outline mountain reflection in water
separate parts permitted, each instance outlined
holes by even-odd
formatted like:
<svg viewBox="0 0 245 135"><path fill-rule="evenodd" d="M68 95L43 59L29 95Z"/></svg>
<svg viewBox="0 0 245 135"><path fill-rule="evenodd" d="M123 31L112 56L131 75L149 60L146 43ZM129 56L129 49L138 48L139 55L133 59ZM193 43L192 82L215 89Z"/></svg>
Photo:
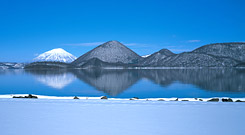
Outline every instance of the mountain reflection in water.
<svg viewBox="0 0 245 135"><path fill-rule="evenodd" d="M206 90L220 92L234 92L238 93L241 92L245 92L245 69L225 69L217 68L215 69L158 69L152 70L148 69L144 70L130 70L114 69L92 70L93 69L85 70L86 69L78 70L26 70L26 72L30 73L35 76L36 79L42 83L57 89L61 89L68 85L77 78L82 81L92 86L98 90L108 94L108 95L115 96L121 93L126 90L140 80L144 78L149 80L163 87L167 87L177 81L183 84L191 84L203 90Z"/></svg>
<svg viewBox="0 0 245 135"><path fill-rule="evenodd" d="M66 86L73 82L76 78L73 73L68 72L65 70L25 70L28 72L34 75L36 80L37 80L42 83L53 88L58 89L62 89Z"/></svg>

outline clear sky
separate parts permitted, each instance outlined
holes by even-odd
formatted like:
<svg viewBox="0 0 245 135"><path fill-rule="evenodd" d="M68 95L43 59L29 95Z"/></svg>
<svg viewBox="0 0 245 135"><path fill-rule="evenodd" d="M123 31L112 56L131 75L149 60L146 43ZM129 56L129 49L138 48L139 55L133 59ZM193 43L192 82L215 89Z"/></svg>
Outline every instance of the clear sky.
<svg viewBox="0 0 245 135"><path fill-rule="evenodd" d="M245 0L34 0L0 0L0 61L5 62L26 62L30 61L37 55L54 48L62 48L78 57L102 43L111 40L117 40L126 45L140 55L144 55L153 53L163 48L167 48L176 53L186 52L206 44L220 42L226 42L245 41Z"/></svg>

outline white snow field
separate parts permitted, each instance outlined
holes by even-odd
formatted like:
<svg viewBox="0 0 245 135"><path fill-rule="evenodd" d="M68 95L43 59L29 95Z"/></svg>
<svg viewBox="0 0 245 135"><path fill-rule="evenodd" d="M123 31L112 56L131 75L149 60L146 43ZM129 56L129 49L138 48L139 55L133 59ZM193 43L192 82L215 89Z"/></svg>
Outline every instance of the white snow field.
<svg viewBox="0 0 245 135"><path fill-rule="evenodd" d="M3 135L193 135L245 135L245 130L244 126L245 118L245 103L239 103L235 102L231 103L217 102L190 102L184 101L180 102L172 101L145 101L111 100L99 100L95 99L91 100L55 99L0 99L0 134Z"/></svg>

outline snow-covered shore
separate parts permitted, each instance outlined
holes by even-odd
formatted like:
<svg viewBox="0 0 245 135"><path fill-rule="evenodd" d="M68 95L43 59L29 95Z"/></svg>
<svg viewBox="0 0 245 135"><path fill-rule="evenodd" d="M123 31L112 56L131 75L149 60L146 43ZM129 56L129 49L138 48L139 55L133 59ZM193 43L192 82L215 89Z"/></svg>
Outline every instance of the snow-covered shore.
<svg viewBox="0 0 245 135"><path fill-rule="evenodd" d="M220 97L204 98L175 98L177 97L169 98L146 98L140 99L133 97L131 98L107 98L107 100L131 100L148 101L193 101L200 102L204 101L204 102L215 98L218 99L220 100L218 101L222 101L222 99L228 99L230 98L229 97ZM52 96L36 95L32 95L38 97L38 99L75 99L73 98L75 97L71 96L66 97ZM10 95L0 95L0 99L3 98L7 98L7 99L15 97L21 97L28 96L28 94L14 94ZM98 100L102 98L104 96L100 97L79 97L75 96L79 99L84 100ZM236 101L238 100L243 101L245 102L245 98L231 98L229 99L232 99L234 103Z"/></svg>
<svg viewBox="0 0 245 135"><path fill-rule="evenodd" d="M109 135L152 135L156 134L187 135L193 134L204 135L213 135L217 134L228 135L243 135L245 131L243 124L245 120L245 103L209 102L171 102L147 101L137 100L133 101L127 100L100 100L96 99L92 100L78 100L62 99L58 100L52 99L43 99L39 100L29 99L16 99L2 98L0 101L0 134L5 135L24 135L28 134L33 135L69 135L73 134L96 135L100 135L104 134Z"/></svg>

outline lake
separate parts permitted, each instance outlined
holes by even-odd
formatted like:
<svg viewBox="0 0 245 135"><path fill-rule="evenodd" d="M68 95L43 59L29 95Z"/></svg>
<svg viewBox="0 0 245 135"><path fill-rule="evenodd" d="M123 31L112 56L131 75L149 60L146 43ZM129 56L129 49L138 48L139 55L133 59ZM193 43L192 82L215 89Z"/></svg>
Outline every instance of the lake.
<svg viewBox="0 0 245 135"><path fill-rule="evenodd" d="M130 98L134 97L145 98L168 98L172 97L187 98L197 98L220 97L245 98L245 69L226 69L220 68L212 69L156 69L155 70L149 69L141 70L137 69L127 70L118 69L88 70L83 69L71 70L0 70L0 95L11 94L31 94L51 96L78 96L93 97L104 96L120 98Z"/></svg>

